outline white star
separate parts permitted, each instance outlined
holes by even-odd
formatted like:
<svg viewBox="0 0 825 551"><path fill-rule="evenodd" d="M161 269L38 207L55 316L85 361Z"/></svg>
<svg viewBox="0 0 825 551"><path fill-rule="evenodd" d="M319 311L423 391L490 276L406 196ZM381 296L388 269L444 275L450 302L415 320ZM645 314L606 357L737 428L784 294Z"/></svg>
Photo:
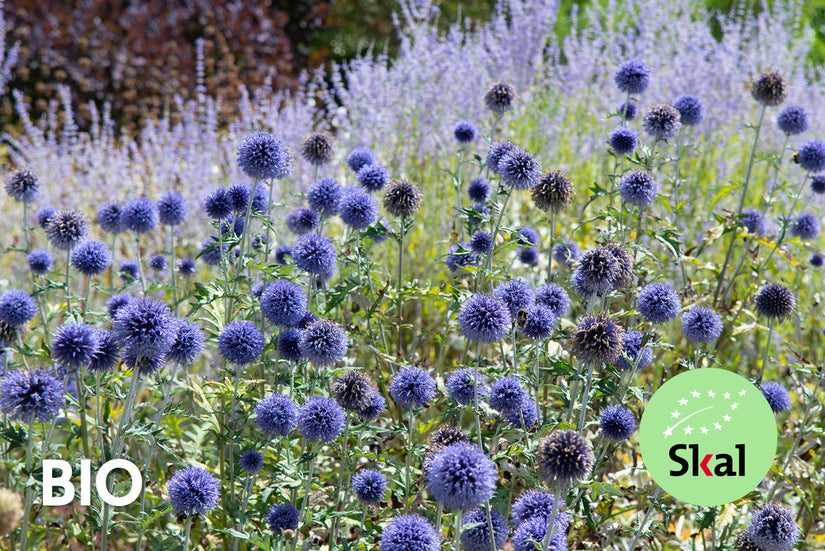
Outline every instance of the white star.
<svg viewBox="0 0 825 551"><path fill-rule="evenodd" d="M698 391L694 390L691 393L694 398L699 398L701 395Z"/></svg>
<svg viewBox="0 0 825 551"><path fill-rule="evenodd" d="M680 412L677 410L676 410L671 413L671 418L675 418L678 419L680 415Z"/></svg>
<svg viewBox="0 0 825 551"><path fill-rule="evenodd" d="M737 409L739 404L737 402L733 402L731 406L731 409Z"/></svg>
<svg viewBox="0 0 825 551"><path fill-rule="evenodd" d="M729 394L731 393L726 392L723 394L723 398L725 399L729 399L731 395Z"/></svg>
<svg viewBox="0 0 825 551"><path fill-rule="evenodd" d="M678 402L680 406L684 406L688 404L688 400L683 398Z"/></svg>
<svg viewBox="0 0 825 551"><path fill-rule="evenodd" d="M744 389L743 389L739 392L739 396L744 396L746 394L746 390Z"/></svg>
<svg viewBox="0 0 825 551"><path fill-rule="evenodd" d="M700 428L702 434L708 434L709 431L708 430L705 425Z"/></svg>
<svg viewBox="0 0 825 551"><path fill-rule="evenodd" d="M666 431L664 431L664 436L667 437L671 436L672 434L672 427L667 427Z"/></svg>
<svg viewBox="0 0 825 551"><path fill-rule="evenodd" d="M693 428L689 425L685 427L684 430L685 435L689 435L693 433L692 432Z"/></svg>
<svg viewBox="0 0 825 551"><path fill-rule="evenodd" d="M718 430L722 430L722 426L717 422L714 423L714 428Z"/></svg>
<svg viewBox="0 0 825 551"><path fill-rule="evenodd" d="M713 398L715 397L715 393L711 390L709 390L708 392L707 390L708 397Z"/></svg>
<svg viewBox="0 0 825 551"><path fill-rule="evenodd" d="M731 419L732 418L728 415L724 415L723 417L724 421L729 422Z"/></svg>

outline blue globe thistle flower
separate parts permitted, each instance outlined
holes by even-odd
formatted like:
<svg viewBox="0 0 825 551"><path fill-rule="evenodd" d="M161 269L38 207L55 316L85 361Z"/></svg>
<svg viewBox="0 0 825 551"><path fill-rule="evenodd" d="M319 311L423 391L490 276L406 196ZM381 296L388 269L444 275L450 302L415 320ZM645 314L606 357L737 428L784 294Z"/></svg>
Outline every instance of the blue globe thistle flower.
<svg viewBox="0 0 825 551"><path fill-rule="evenodd" d="M503 156L499 162L498 173L505 185L518 190L523 190L531 188L537 184L542 177L541 166L530 153L520 148L516 147L507 154Z"/></svg>
<svg viewBox="0 0 825 551"><path fill-rule="evenodd" d="M812 253L809 259L810 265L815 268L821 268L825 263L825 258L820 254L816 253Z"/></svg>
<svg viewBox="0 0 825 551"><path fill-rule="evenodd" d="M74 368L88 365L92 358L98 346L98 336L94 328L90 325L74 323L69 323L58 327L53 339L51 353L53 358L59 365Z"/></svg>
<svg viewBox="0 0 825 551"><path fill-rule="evenodd" d="M183 258L178 262L177 266L177 270L179 274L186 277L190 277L196 274L196 267L195 262L191 259L187 258Z"/></svg>
<svg viewBox="0 0 825 551"><path fill-rule="evenodd" d="M311 323L304 328L301 334L300 347L302 355L313 365L319 367L329 367L341 360L346 354L349 345L349 341L346 332L338 325L331 320L319 319Z"/></svg>
<svg viewBox="0 0 825 551"><path fill-rule="evenodd" d="M166 353L166 359L179 365L184 366L191 365L203 350L205 337L202 330L190 319L186 318L179 320L174 338L169 349Z"/></svg>
<svg viewBox="0 0 825 551"><path fill-rule="evenodd" d="M242 172L251 178L259 180L278 179L288 176L292 173L293 167L292 159L288 149L282 140L271 134L263 133L257 133L245 137L238 148L237 162Z"/></svg>
<svg viewBox="0 0 825 551"><path fill-rule="evenodd" d="M261 331L254 323L244 320L236 320L231 322L220 331L218 342L218 348L221 355L233 364L244 365L255 361L263 351L264 345L264 337Z"/></svg>
<svg viewBox="0 0 825 551"><path fill-rule="evenodd" d="M582 296L602 295L616 288L616 278L619 271L619 264L615 256L605 247L600 247L589 250L582 254L578 261L578 265L575 270L573 282L576 289Z"/></svg>
<svg viewBox="0 0 825 551"><path fill-rule="evenodd" d="M342 192L340 183L334 179L326 178L318 180L311 185L306 194L308 203L311 209L322 216L328 217L333 216L339 212L339 204Z"/></svg>
<svg viewBox="0 0 825 551"><path fill-rule="evenodd" d="M445 258L445 264L451 272L456 272L459 268L476 265L479 261L479 255L470 249L470 244L465 242L458 245L451 245Z"/></svg>
<svg viewBox="0 0 825 551"><path fill-rule="evenodd" d="M125 229L132 231L139 234L148 232L155 229L159 221L159 215L157 205L152 201L145 197L139 197L127 201L123 207L122 215L122 219Z"/></svg>
<svg viewBox="0 0 825 551"><path fill-rule="evenodd" d="M684 95L676 99L673 106L680 114L680 122L685 125L690 126L698 125L704 119L705 109L703 103L697 97L690 95Z"/></svg>
<svg viewBox="0 0 825 551"><path fill-rule="evenodd" d="M172 227L178 226L184 222L188 214L189 208L187 202L180 193L174 192L165 192L157 201L157 207L160 223Z"/></svg>
<svg viewBox="0 0 825 551"><path fill-rule="evenodd" d="M249 449L244 451L239 458L239 466L248 474L257 474L262 469L264 458L262 454L258 451Z"/></svg>
<svg viewBox="0 0 825 551"><path fill-rule="evenodd" d="M521 406L523 400L527 393L517 378L513 376L509 376L494 380L491 389L489 403L492 408L500 412L511 410L518 410Z"/></svg>
<svg viewBox="0 0 825 551"><path fill-rule="evenodd" d="M733 545L734 551L761 551L751 539L746 529L741 531L740 531ZM759 486L763 485L761 482Z"/></svg>
<svg viewBox="0 0 825 551"><path fill-rule="evenodd" d="M771 381L762 384L761 389L762 393L768 402L773 412L778 413L791 409L792 404L790 395L784 387L778 383Z"/></svg>
<svg viewBox="0 0 825 551"><path fill-rule="evenodd" d="M163 368L166 364L166 360L165 355L161 354L147 355L138 353L136 348L131 345L126 345L123 350L122 358L124 365L131 369L137 369L142 376L150 375Z"/></svg>
<svg viewBox="0 0 825 551"><path fill-rule="evenodd" d="M540 490L532 489L524 492L514 501L511 509L511 513L513 521L517 526L533 518L538 518L548 523L553 510L554 498L553 494ZM556 512L555 523L560 531L565 531L569 524L569 516L563 511L560 510Z"/></svg>
<svg viewBox="0 0 825 551"><path fill-rule="evenodd" d="M205 197L203 205L204 211L208 217L214 220L223 220L230 217L234 211L233 199L230 195L227 190L222 187L211 192Z"/></svg>
<svg viewBox="0 0 825 551"><path fill-rule="evenodd" d="M226 188L225 192L228 197L230 203L233 210L236 215L245 215L246 211L249 206L249 202L251 194L251 189L246 183L235 183Z"/></svg>
<svg viewBox="0 0 825 551"><path fill-rule="evenodd" d="M631 121L635 119L637 115L638 111L637 105L632 100L627 102L623 102L617 109L617 114L621 116L624 115L623 120L626 121Z"/></svg>
<svg viewBox="0 0 825 551"><path fill-rule="evenodd" d="M357 412L356 413L360 420L365 423L374 421L386 410L387 406L386 401L377 388L373 388L371 399L368 405Z"/></svg>
<svg viewBox="0 0 825 551"><path fill-rule="evenodd" d="M572 266L574 262L580 258L581 254L580 250L577 244L573 242L566 242L564 243L558 243L553 246L552 255L552 259L561 265Z"/></svg>
<svg viewBox="0 0 825 551"><path fill-rule="evenodd" d="M632 412L628 409L620 405L608 406L603 410L600 419L600 430L605 437L616 442L624 440L630 437L636 428L636 420Z"/></svg>
<svg viewBox="0 0 825 551"><path fill-rule="evenodd" d="M383 205L386 211L391 215L398 218L404 218L412 216L417 213L421 205L423 196L419 188L411 182L404 180L392 180L385 191L383 199Z"/></svg>
<svg viewBox="0 0 825 551"><path fill-rule="evenodd" d="M819 195L825 194L825 174L821 174L819 175L814 175L811 180L810 185L811 191L816 194Z"/></svg>
<svg viewBox="0 0 825 551"><path fill-rule="evenodd" d="M301 334L299 330L292 328L287 328L280 332L278 336L277 349L281 358L289 362L297 363L303 360L303 356L300 347L300 342Z"/></svg>
<svg viewBox="0 0 825 551"><path fill-rule="evenodd" d="M658 192L658 185L650 174L640 171L631 171L620 179L618 189L623 201L632 205L643 208L651 204L655 198Z"/></svg>
<svg viewBox="0 0 825 551"><path fill-rule="evenodd" d="M49 271L53 263L53 257L47 250L33 250L27 257L27 261L29 268L34 274L40 275Z"/></svg>
<svg viewBox="0 0 825 551"><path fill-rule="evenodd" d="M96 221L104 232L115 235L123 232L127 229L122 218L123 206L117 202L109 202L99 207L96 214Z"/></svg>
<svg viewBox="0 0 825 551"><path fill-rule="evenodd" d="M493 243L491 235L485 231L477 231L470 239L468 243L471 250L479 254L488 254L493 248Z"/></svg>
<svg viewBox="0 0 825 551"><path fill-rule="evenodd" d="M355 474L352 480L352 488L358 500L364 505L379 505L385 494L386 490L386 479L378 470L370 469L364 469Z"/></svg>
<svg viewBox="0 0 825 551"><path fill-rule="evenodd" d="M623 350L623 329L601 312L600 314L583 318L571 333L569 344L572 354L577 358L586 363L591 363L597 366L616 363Z"/></svg>
<svg viewBox="0 0 825 551"><path fill-rule="evenodd" d="M538 244L539 240L539 235L538 231L531 227L527 226L523 226L518 233L517 239L517 243L523 246L534 246Z"/></svg>
<svg viewBox="0 0 825 551"><path fill-rule="evenodd" d="M538 410L535 402L529 396L526 392L518 408L503 410L503 417L514 426L523 430L527 430L533 428L536 424L538 420Z"/></svg>
<svg viewBox="0 0 825 551"><path fill-rule="evenodd" d="M298 411L297 424L299 431L304 438L311 442L331 442L337 439L343 430L345 422L345 412L338 403L331 399L319 396L315 396L307 401Z"/></svg>
<svg viewBox="0 0 825 551"><path fill-rule="evenodd" d="M762 72L753 82L751 88L752 97L759 103L768 106L775 106L781 104L785 99L787 95L787 84L783 76L775 72Z"/></svg>
<svg viewBox="0 0 825 551"><path fill-rule="evenodd" d="M467 193L470 200L475 203L484 203L488 199L490 192L490 182L483 178L477 178L468 183Z"/></svg>
<svg viewBox="0 0 825 551"><path fill-rule="evenodd" d="M347 158L347 164L352 171L357 174L363 166L371 164L376 164L377 160L374 153L370 149L363 147L358 147L349 154Z"/></svg>
<svg viewBox="0 0 825 551"><path fill-rule="evenodd" d="M550 486L562 486L582 479L590 473L594 459L591 447L587 440L575 431L568 430L564 431L556 431L539 441L535 459L538 472Z"/></svg>
<svg viewBox="0 0 825 551"><path fill-rule="evenodd" d="M490 513L493 528L493 541L491 541L485 510L477 508L465 513L462 519L463 525L469 527L461 532L461 544L466 551L490 551L493 544L496 550L502 548L507 539L508 531L508 524L506 518L497 511L491 508Z"/></svg>
<svg viewBox="0 0 825 551"><path fill-rule="evenodd" d="M652 361L652 350L646 347L641 353L641 358L639 358L639 352L641 348L642 338L642 332L632 330L624 332L623 339L623 355L616 362L616 366L623 370L632 369L643 369L649 365ZM631 358L629 362L624 356Z"/></svg>
<svg viewBox="0 0 825 551"><path fill-rule="evenodd" d="M570 305L570 299L568 294L562 286L554 283L549 283L538 288L535 293L537 302L549 308L552 314L557 318L563 317L568 312Z"/></svg>
<svg viewBox="0 0 825 551"><path fill-rule="evenodd" d="M312 233L300 237L292 248L291 255L296 266L303 271L313 274L323 274L327 273L334 268L337 258L337 252L331 240L324 236Z"/></svg>
<svg viewBox="0 0 825 551"><path fill-rule="evenodd" d="M473 341L491 343L499 341L508 331L512 322L509 308L503 301L486 295L479 294L471 297L462 305L458 313L458 323L464 335Z"/></svg>
<svg viewBox="0 0 825 551"><path fill-rule="evenodd" d="M64 387L62 381L51 372L41 369L30 371L18 369L7 374L0 381L0 411L11 420L16 420L27 424L34 420L46 423L52 421L58 414L64 402Z"/></svg>
<svg viewBox="0 0 825 551"><path fill-rule="evenodd" d="M770 283L759 289L754 298L756 309L758 314L774 322L781 321L791 316L795 309L795 300L792 291L783 285L775 283Z"/></svg>
<svg viewBox="0 0 825 551"><path fill-rule="evenodd" d="M815 238L819 235L820 229L820 222L817 216L811 213L803 212L796 219L792 224L790 230L793 236L806 240L810 240Z"/></svg>
<svg viewBox="0 0 825 551"><path fill-rule="evenodd" d="M280 436L284 437L297 427L298 421L298 409L295 403L289 397L279 394L272 394L265 397L259 401L256 407L256 423L265 435L269 437L276 436Z"/></svg>
<svg viewBox="0 0 825 551"><path fill-rule="evenodd" d="M740 223L751 233L755 234L759 237L764 236L766 230L762 213L761 211L754 209L744 209L740 215Z"/></svg>
<svg viewBox="0 0 825 551"><path fill-rule="evenodd" d="M161 301L150 298L134 298L118 310L113 323L113 332L124 346L131 346L138 357L152 357L166 354L173 343L178 325L167 304Z"/></svg>
<svg viewBox="0 0 825 551"><path fill-rule="evenodd" d="M574 196L573 185L569 177L564 173L558 170L554 170L546 173L531 191L531 199L534 206L543 211L562 212L572 201Z"/></svg>
<svg viewBox="0 0 825 551"><path fill-rule="evenodd" d="M666 104L657 104L648 109L643 118L643 129L650 135L658 140L666 140L671 138L676 135L681 126L679 111L670 105Z"/></svg>
<svg viewBox="0 0 825 551"><path fill-rule="evenodd" d="M812 172L821 172L825 167L825 142L819 139L811 139L802 144L797 151L795 158L796 162L805 170Z"/></svg>
<svg viewBox="0 0 825 551"><path fill-rule="evenodd" d="M611 133L608 139L609 144L612 150L618 155L628 155L634 151L637 145L638 139L638 135L635 129L627 126L620 126Z"/></svg>
<svg viewBox="0 0 825 551"><path fill-rule="evenodd" d="M461 443L470 443L469 437L457 426L449 425L445 425L437 429L429 438L429 454L424 462L425 472L427 469L431 458L436 454L452 444Z"/></svg>
<svg viewBox="0 0 825 551"><path fill-rule="evenodd" d="M271 506L266 518L266 522L269 528L275 535L280 536L285 530L296 530L299 522L299 511L290 503Z"/></svg>
<svg viewBox="0 0 825 551"><path fill-rule="evenodd" d="M114 320L119 309L124 306L128 304L132 299L130 295L123 293L119 294L116 294L109 298L106 303L107 311L110 318Z"/></svg>
<svg viewBox="0 0 825 551"><path fill-rule="evenodd" d="M509 141L505 141L491 145L487 153L485 162L488 169L495 174L499 174L499 167L501 160L512 152L518 149L518 146Z"/></svg>
<svg viewBox="0 0 825 551"><path fill-rule="evenodd" d="M88 231L88 221L84 215L74 210L61 210L52 215L49 220L46 230L47 238L52 245L59 250L67 251L72 249L86 238Z"/></svg>
<svg viewBox="0 0 825 551"><path fill-rule="evenodd" d="M514 532L513 539L513 545L514 551L535 551L540 548L549 528L549 523L544 517L534 517L525 521L518 525ZM548 551L567 551L566 534L565 529L557 526L548 546Z"/></svg>
<svg viewBox="0 0 825 551"><path fill-rule="evenodd" d="M38 210L37 217L39 227L44 230L47 230L48 223L52 216L58 212L58 209L52 205L47 205Z"/></svg>
<svg viewBox="0 0 825 551"><path fill-rule="evenodd" d="M515 317L517 312L535 303L535 293L524 279L520 278L514 278L506 282L502 283L495 288L493 295L494 298L504 303L507 307L511 316Z"/></svg>
<svg viewBox="0 0 825 551"><path fill-rule="evenodd" d="M426 407L435 396L436 390L436 384L432 377L424 370L413 366L400 369L393 377L389 387L390 393L396 403L403 409L420 408Z"/></svg>
<svg viewBox="0 0 825 551"><path fill-rule="evenodd" d="M122 262L118 271L118 275L123 282L128 284L137 280L140 278L140 268L137 262L127 260Z"/></svg>
<svg viewBox="0 0 825 551"><path fill-rule="evenodd" d="M112 256L108 248L104 243L97 241L86 241L75 247L71 254L71 262L80 273L87 276L97 275L105 271L112 264Z"/></svg>
<svg viewBox="0 0 825 551"><path fill-rule="evenodd" d="M92 355L89 365L90 371L101 373L112 371L120 360L120 346L112 331L100 330L97 334L97 345Z"/></svg>
<svg viewBox="0 0 825 551"><path fill-rule="evenodd" d="M286 257L292 257L292 247L288 245L282 245L277 246L275 250L275 260L276 264L281 265L287 265Z"/></svg>
<svg viewBox="0 0 825 551"><path fill-rule="evenodd" d="M220 482L204 469L190 466L174 473L168 484L168 492L169 500L176 514L179 518L205 515L217 506L220 492Z"/></svg>
<svg viewBox="0 0 825 551"><path fill-rule="evenodd" d="M9 289L0 296L0 321L4 322L14 327L20 327L24 325L34 318L38 312L37 302L26 291L15 289Z"/></svg>
<svg viewBox="0 0 825 551"><path fill-rule="evenodd" d="M466 120L462 120L455 124L453 133L455 138L459 143L464 144L471 143L476 138L477 132L477 127L470 121Z"/></svg>
<svg viewBox="0 0 825 551"><path fill-rule="evenodd" d="M440 551L440 536L429 521L418 515L402 515L392 519L382 531L379 543L379 551Z"/></svg>
<svg viewBox="0 0 825 551"><path fill-rule="evenodd" d="M202 261L208 265L216 266L220 263L221 251L225 254L228 249L228 245L226 244L221 245L220 239L216 235L212 235L207 237L202 244L201 250L198 256Z"/></svg>
<svg viewBox="0 0 825 551"><path fill-rule="evenodd" d="M526 315L526 319L520 329L526 336L533 340L539 340L544 339L550 336L556 323L556 317L550 309L542 304L531 304L523 311Z"/></svg>
<svg viewBox="0 0 825 551"><path fill-rule="evenodd" d="M538 262L538 251L531 247L523 247L518 249L517 256L520 262L526 265L531 266L535 266Z"/></svg>
<svg viewBox="0 0 825 551"><path fill-rule="evenodd" d="M13 200L26 204L30 204L37 198L39 190L39 182L37 176L30 169L19 169L8 175L5 180L5 191Z"/></svg>
<svg viewBox="0 0 825 551"><path fill-rule="evenodd" d="M496 115L500 116L513 109L513 103L516 97L515 89L508 83L500 81L491 86L485 94L484 99L486 108Z"/></svg>
<svg viewBox="0 0 825 551"><path fill-rule="evenodd" d="M640 313L644 316L646 320L652 323L657 324L666 322L676 317L681 306L681 302L673 287L667 284L659 283L651 283L642 289L638 296L637 307Z"/></svg>
<svg viewBox="0 0 825 551"><path fill-rule="evenodd" d="M357 181L367 192L374 192L382 190L390 181L390 176L388 171L383 167L374 163L364 165L357 173Z"/></svg>
<svg viewBox="0 0 825 551"><path fill-rule="evenodd" d="M686 312L682 316L682 330L686 338L691 341L699 343L707 343L716 340L721 334L723 327L721 317L709 308L697 306L693 306Z"/></svg>
<svg viewBox="0 0 825 551"><path fill-rule="evenodd" d="M252 198L251 212L257 214L266 214L269 212L270 208L269 198L266 191L263 186L260 185L256 187L255 192ZM251 186L247 184L247 186L250 190L251 194Z"/></svg>
<svg viewBox="0 0 825 551"><path fill-rule="evenodd" d="M486 379L484 375L477 370L471 369L460 369L451 374L446 381L446 386L448 395L461 405L468 405L472 403L474 407L477 405L476 394L478 399L482 399L488 395L490 391L490 387L486 384Z"/></svg>
<svg viewBox="0 0 825 551"><path fill-rule="evenodd" d="M780 130L788 136L801 134L807 130L809 126L809 116L807 112L802 106L796 105L788 105L777 115L777 124Z"/></svg>
<svg viewBox="0 0 825 551"><path fill-rule="evenodd" d="M302 318L295 326L296 329L302 330L306 329L309 325L313 323L319 319L313 312L307 311Z"/></svg>
<svg viewBox="0 0 825 551"><path fill-rule="evenodd" d="M794 519L794 514L790 509L783 507L776 503L770 502L752 514L746 531L753 542L761 551L788 551L797 545L802 532Z"/></svg>
<svg viewBox="0 0 825 551"><path fill-rule="evenodd" d="M364 230L372 224L378 219L378 207L373 197L366 192L356 188L352 188L343 194L340 203L340 216L343 223L353 229L358 230Z"/></svg>
<svg viewBox="0 0 825 551"><path fill-rule="evenodd" d="M286 217L286 224L288 229L292 232L298 235L303 235L314 231L320 223L320 218L318 214L310 208L299 208L291 211Z"/></svg>
<svg viewBox="0 0 825 551"><path fill-rule="evenodd" d="M319 166L330 162L334 156L334 145L333 138L328 134L321 132L314 132L307 136L301 144L301 155L306 161L315 166Z"/></svg>
<svg viewBox="0 0 825 551"><path fill-rule="evenodd" d="M161 254L156 254L151 257L148 262L149 267L156 272L161 272L165 270L168 266L167 260L165 256Z"/></svg>
<svg viewBox="0 0 825 551"><path fill-rule="evenodd" d="M373 383L368 377L357 371L349 371L337 378L333 386L332 391L334 399L345 410L351 412L357 412L370 405L373 399Z"/></svg>
<svg viewBox="0 0 825 551"><path fill-rule="evenodd" d="M641 94L649 87L651 73L650 69L643 61L636 59L632 59L621 64L618 68L614 76L614 80L617 86L620 91L629 94Z"/></svg>
<svg viewBox="0 0 825 551"><path fill-rule="evenodd" d="M293 326L299 322L307 312L308 298L302 287L287 280L278 280L266 286L261 295L260 301L262 313L267 320L276 325L285 326Z"/></svg>
<svg viewBox="0 0 825 551"><path fill-rule="evenodd" d="M492 496L498 482L498 473L495 465L482 450L473 444L457 443L446 447L431 458L426 474L428 488L435 499L452 509L469 510L485 502Z"/></svg>

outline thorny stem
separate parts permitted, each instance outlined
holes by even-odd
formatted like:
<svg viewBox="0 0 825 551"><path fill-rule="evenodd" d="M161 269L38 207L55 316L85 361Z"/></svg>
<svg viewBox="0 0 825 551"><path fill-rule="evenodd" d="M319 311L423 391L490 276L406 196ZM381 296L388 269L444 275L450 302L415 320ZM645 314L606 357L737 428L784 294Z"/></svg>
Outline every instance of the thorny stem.
<svg viewBox="0 0 825 551"><path fill-rule="evenodd" d="M550 516L548 520L548 526L544 537L541 543L541 551L548 551L550 542L557 531L556 517L560 508L560 503L566 499L567 489L567 483L558 488L554 495L553 505Z"/></svg>
<svg viewBox="0 0 825 551"><path fill-rule="evenodd" d="M661 488L657 486L650 503L641 521L638 529L634 538L627 551L634 551L637 543L645 529L646 523L651 513L656 500L658 499L661 489Z"/></svg>
<svg viewBox="0 0 825 551"><path fill-rule="evenodd" d="M305 514L307 509L311 489L312 479L314 472L316 462L319 443L317 441L313 446L306 480L304 497L298 519L298 528L295 533L291 549L295 551L298 541L300 533L300 529L303 527Z"/></svg>

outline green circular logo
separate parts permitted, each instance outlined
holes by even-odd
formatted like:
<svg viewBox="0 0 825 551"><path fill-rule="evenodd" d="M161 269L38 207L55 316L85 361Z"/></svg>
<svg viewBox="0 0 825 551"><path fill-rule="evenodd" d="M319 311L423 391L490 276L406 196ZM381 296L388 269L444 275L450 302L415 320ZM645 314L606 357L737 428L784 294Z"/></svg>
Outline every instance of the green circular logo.
<svg viewBox="0 0 825 551"><path fill-rule="evenodd" d="M666 382L650 399L642 417L639 429L641 453L645 466L657 484L677 499L694 505L713 506L732 502L756 488L768 471L774 459L777 442L776 421L767 401L757 387L736 373L716 368L701 368L680 374Z"/></svg>

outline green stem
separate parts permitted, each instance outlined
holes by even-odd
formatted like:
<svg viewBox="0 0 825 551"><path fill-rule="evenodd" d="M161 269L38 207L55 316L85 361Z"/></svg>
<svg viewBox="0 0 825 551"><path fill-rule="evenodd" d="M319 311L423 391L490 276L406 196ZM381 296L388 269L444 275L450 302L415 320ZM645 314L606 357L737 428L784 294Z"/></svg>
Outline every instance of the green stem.
<svg viewBox="0 0 825 551"><path fill-rule="evenodd" d="M551 209L550 220L550 235L548 253L548 263L547 282L549 283L552 277L553 249L555 237L555 212Z"/></svg>
<svg viewBox="0 0 825 551"><path fill-rule="evenodd" d="M347 460L348 442L350 423L350 416L346 415L342 447L342 452L339 473L339 482L334 511L338 513L341 507L342 501L346 486L345 480L347 469ZM340 516L336 516L333 520L332 528L330 531L330 549L333 549L337 542L337 534L340 521Z"/></svg>
<svg viewBox="0 0 825 551"><path fill-rule="evenodd" d="M561 503L566 499L567 489L567 483L558 488L554 495L553 505L545 535L541 543L541 551L548 551L550 542L557 531L556 517L559 511Z"/></svg>
<svg viewBox="0 0 825 551"><path fill-rule="evenodd" d="M190 542L190 534L192 522L192 517L188 515L185 527L183 531L183 535L182 550L184 551L188 551L189 546Z"/></svg>
<svg viewBox="0 0 825 551"><path fill-rule="evenodd" d="M645 529L645 526L649 517L651 513L656 500L657 500L661 490L661 488L657 486L650 503L642 519L632 542L626 551L634 551L637 543Z"/></svg>
<svg viewBox="0 0 825 551"><path fill-rule="evenodd" d="M412 501L412 466L414 422L415 422L414 410L411 406L408 411L408 443L406 453L405 487L405 512L409 513L410 506Z"/></svg>
<svg viewBox="0 0 825 551"><path fill-rule="evenodd" d="M28 535L33 497L33 486L27 485L25 492L25 503L22 523L21 528L21 547L22 551L28 551ZM26 453L26 466L27 476L31 478L34 433L33 429L35 420L33 416L28 425L28 439Z"/></svg>
<svg viewBox="0 0 825 551"><path fill-rule="evenodd" d="M136 240L136 246L137 262L138 266L141 285L143 295L145 296L146 292L146 287L144 274L142 266L141 254L140 245L140 233L136 233L135 242Z"/></svg>
<svg viewBox="0 0 825 551"><path fill-rule="evenodd" d="M398 317L397 334L397 356L400 360L402 356L401 351L401 337L403 316L401 311L402 305L402 287L403 267L404 251L403 244L406 228L406 217L401 217L400 221L399 240L398 242L399 246L398 250L399 256L397 276L396 299L396 313Z"/></svg>
<svg viewBox="0 0 825 551"><path fill-rule="evenodd" d="M77 367L75 372L76 376L76 387L78 396L80 423L81 421L81 436L83 453L85 458L91 458L90 451L89 453L88 430L86 416L86 409L85 388L84 375L85 369L82 367Z"/></svg>
<svg viewBox="0 0 825 551"><path fill-rule="evenodd" d="M769 327L761 369L759 376L756 383L761 383L762 380L765 373L768 360L772 337L775 325L773 321L769 322Z"/></svg>
<svg viewBox="0 0 825 551"><path fill-rule="evenodd" d="M305 486L305 492L300 513L299 512L298 525L299 527L295 533L291 549L295 551L299 537L301 528L303 527L304 519L308 504L311 488L312 478L314 471L316 462L319 443L317 441L313 446Z"/></svg>
<svg viewBox="0 0 825 551"><path fill-rule="evenodd" d="M68 313L70 317L74 314L73 313L71 302L70 277L69 278L71 261L70 260L71 252L71 247L66 254L66 266L65 289Z"/></svg>
<svg viewBox="0 0 825 551"><path fill-rule="evenodd" d="M590 387L592 379L593 369L593 365L591 362L588 366L588 372L584 390L583 392L581 409L579 414L577 430L580 435L583 431L587 408L589 400Z"/></svg>

